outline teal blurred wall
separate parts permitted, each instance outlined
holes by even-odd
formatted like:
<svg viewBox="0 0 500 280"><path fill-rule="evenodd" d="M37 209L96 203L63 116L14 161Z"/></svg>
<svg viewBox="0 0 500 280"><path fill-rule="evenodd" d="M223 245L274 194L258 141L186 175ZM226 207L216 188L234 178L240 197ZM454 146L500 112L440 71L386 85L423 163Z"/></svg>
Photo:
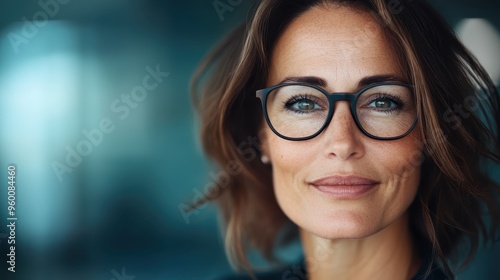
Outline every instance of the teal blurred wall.
<svg viewBox="0 0 500 280"><path fill-rule="evenodd" d="M111 0L107 1L50 0L34 1L3 2L0 12L0 176L1 188L7 184L7 166L15 164L17 189L16 274L6 273L7 235L7 188L0 189L0 279L106 279L208 279L231 272L225 257L214 206L208 206L191 215L180 210L211 182L213 174L218 170L205 159L197 139L197 127L188 91L190 77L207 50L246 17L252 4L250 0L219 2L236 4L221 15L217 13L212 1ZM482 18L488 21L492 30L500 30L500 4L494 1L440 1L432 1L452 25L458 29L464 18ZM495 248L481 251L469 269L459 275L459 279L500 279L500 244ZM493 72L500 68L500 49L485 50Z"/></svg>

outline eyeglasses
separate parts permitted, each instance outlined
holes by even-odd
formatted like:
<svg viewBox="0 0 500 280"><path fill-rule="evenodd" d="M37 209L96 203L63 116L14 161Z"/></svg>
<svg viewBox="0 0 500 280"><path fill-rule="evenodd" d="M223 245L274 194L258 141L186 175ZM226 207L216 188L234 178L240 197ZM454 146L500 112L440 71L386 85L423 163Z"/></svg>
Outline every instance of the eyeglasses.
<svg viewBox="0 0 500 280"><path fill-rule="evenodd" d="M267 123L273 132L283 139L295 141L306 140L316 137L329 125L334 113L334 102L339 101L349 101L351 114L358 128L368 137L379 140L392 140L399 139L410 133L417 123L417 111L412 86L408 84L399 82L385 82L367 86L356 93L330 93L317 86L305 83L284 83L256 91L256 97L261 100L263 112Z"/></svg>

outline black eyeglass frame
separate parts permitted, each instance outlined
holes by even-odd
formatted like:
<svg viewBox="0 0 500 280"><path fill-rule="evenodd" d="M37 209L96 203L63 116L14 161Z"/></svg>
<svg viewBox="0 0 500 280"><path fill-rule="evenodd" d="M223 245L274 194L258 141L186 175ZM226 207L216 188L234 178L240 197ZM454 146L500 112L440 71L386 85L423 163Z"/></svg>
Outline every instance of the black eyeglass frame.
<svg viewBox="0 0 500 280"><path fill-rule="evenodd" d="M363 88L356 93L340 92L329 93L324 89L318 86L306 83L285 83L258 90L256 92L256 97L261 100L262 108L266 122L275 134L284 139L294 141L300 141L312 139L320 134L330 123L333 117L334 109L334 105L336 101L350 101L350 112L358 128L367 136L373 139L380 140L395 140L400 139L408 135L415 127L418 119L418 113L416 113L414 122L413 123L406 133L395 137L381 137L370 134L363 128L357 116L356 109L357 100L362 93L374 87L380 86L395 85L406 87L413 91L413 86L409 84L401 82L383 82L369 85ZM329 111L324 124L317 132L309 136L303 137L289 137L281 134L274 128L269 118L266 105L269 93L278 88L291 85L302 86L313 88L323 93L329 101Z"/></svg>

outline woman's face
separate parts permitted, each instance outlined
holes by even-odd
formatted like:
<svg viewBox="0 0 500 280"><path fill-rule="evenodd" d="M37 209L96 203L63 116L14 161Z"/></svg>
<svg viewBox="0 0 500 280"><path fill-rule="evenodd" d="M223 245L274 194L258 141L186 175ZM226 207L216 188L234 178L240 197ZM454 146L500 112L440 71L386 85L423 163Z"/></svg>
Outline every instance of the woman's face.
<svg viewBox="0 0 500 280"><path fill-rule="evenodd" d="M420 155L419 126L402 139L388 141L374 140L363 134L357 127L350 113L348 101L339 101L335 103L333 119L321 134L312 139L304 141L290 141L280 138L264 124L263 151L269 158L272 165L274 189L279 205L287 216L302 229L324 238L362 238L374 234L401 218L414 198L419 184L420 166L413 160ZM406 80L394 52L382 33L382 29L371 14L340 6L313 7L292 21L279 38L273 50L268 87L291 77L315 77L325 81L323 87L329 92L358 92L360 81L376 76L390 76Z"/></svg>

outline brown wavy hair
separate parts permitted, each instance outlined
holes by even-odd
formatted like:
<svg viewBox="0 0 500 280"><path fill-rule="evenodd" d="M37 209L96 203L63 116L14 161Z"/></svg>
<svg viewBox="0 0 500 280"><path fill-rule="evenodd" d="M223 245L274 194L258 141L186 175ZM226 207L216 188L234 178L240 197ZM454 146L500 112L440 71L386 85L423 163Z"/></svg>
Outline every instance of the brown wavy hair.
<svg viewBox="0 0 500 280"><path fill-rule="evenodd" d="M237 267L252 270L247 255L249 249L258 249L267 259L274 260L274 249L296 237L297 230L279 208L273 192L271 168L258 160L260 153L258 139L263 123L263 113L254 91L265 87L269 69L271 51L278 37L292 20L312 7L334 3L371 13L384 31L414 87L421 131L423 158L417 155L409 159L413 164L422 164L420 184L416 198L409 209L412 232L420 247L431 248L432 257L440 260L449 275L453 276L450 264L462 259L464 268L473 257L481 242L494 241L497 232L499 218L498 183L493 180L486 169L500 162L500 103L497 89L485 70L457 38L442 17L426 1L406 0L265 0L259 2L250 20L236 29L207 56L194 75L192 83L192 97L201 121L201 139L205 153L222 168L233 166L233 171L226 184L218 190L218 196L206 197L192 207L196 207L212 199L218 202L224 226L226 251L230 260Z"/></svg>

